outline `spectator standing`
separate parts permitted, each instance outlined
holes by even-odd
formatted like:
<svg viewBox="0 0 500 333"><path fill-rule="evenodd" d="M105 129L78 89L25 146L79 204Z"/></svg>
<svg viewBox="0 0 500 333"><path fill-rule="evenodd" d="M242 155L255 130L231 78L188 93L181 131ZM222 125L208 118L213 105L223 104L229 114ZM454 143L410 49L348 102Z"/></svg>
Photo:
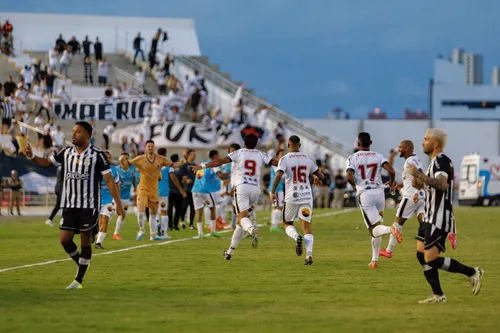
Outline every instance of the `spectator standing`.
<svg viewBox="0 0 500 333"><path fill-rule="evenodd" d="M145 135L141 134L139 135L139 139L137 143L138 145L138 154L144 154L145 150L146 140L145 142L144 136Z"/></svg>
<svg viewBox="0 0 500 333"><path fill-rule="evenodd" d="M94 45L94 50L96 61L104 60L103 59L103 48L102 44L99 39L99 37L96 37L96 41Z"/></svg>
<svg viewBox="0 0 500 333"><path fill-rule="evenodd" d="M108 75L109 65L106 59L102 58L98 63L97 71L98 79L98 84L102 86L107 84Z"/></svg>
<svg viewBox="0 0 500 333"><path fill-rule="evenodd" d="M342 208L344 203L344 195L346 187L347 181L345 177L343 175L343 170L339 169L334 179L335 181L334 195L333 206L332 208Z"/></svg>
<svg viewBox="0 0 500 333"><path fill-rule="evenodd" d="M56 180L56 184L54 190L54 191L56 195L56 203L49 217L45 222L45 224L51 227L53 227L53 220L55 217L60 208L61 201L62 187L62 182L63 182L61 169L62 171L62 166L58 166L57 169Z"/></svg>
<svg viewBox="0 0 500 333"><path fill-rule="evenodd" d="M16 90L17 86L13 79L11 75L10 76L9 74L8 79L4 84L4 88L3 86L4 92L4 96L7 97L9 96Z"/></svg>
<svg viewBox="0 0 500 333"><path fill-rule="evenodd" d="M93 81L92 66L89 56L85 56L84 61L84 68L85 84L88 84L93 85Z"/></svg>
<svg viewBox="0 0 500 333"><path fill-rule="evenodd" d="M166 93L166 84L165 75L165 71L161 70L158 70L156 73L156 78L158 86L159 91L161 95L165 95Z"/></svg>
<svg viewBox="0 0 500 333"><path fill-rule="evenodd" d="M90 144L94 146L95 146L96 141L96 137L97 131L96 132L95 120L93 119L91 119L90 122L89 122L92 127L92 134L90 140Z"/></svg>
<svg viewBox="0 0 500 333"><path fill-rule="evenodd" d="M324 176L324 179L322 180L322 184L319 188L319 193L317 203L317 207L320 208L329 208L330 204L330 196L329 189L331 181L331 176L329 171L327 167L322 165L321 170Z"/></svg>
<svg viewBox="0 0 500 333"><path fill-rule="evenodd" d="M49 50L48 54L49 60L49 68L53 70L56 70L59 62L58 55L59 55L58 48L57 46L54 46L54 48L50 50Z"/></svg>
<svg viewBox="0 0 500 333"><path fill-rule="evenodd" d="M41 106L36 115L38 119L39 114L41 116L42 111L45 111L47 116L47 120L50 121L50 108L51 106L50 97L47 92L46 90L42 90L41 102Z"/></svg>
<svg viewBox="0 0 500 333"><path fill-rule="evenodd" d="M84 55L84 57L90 57L90 48L91 44L94 44L88 39L88 35L86 35L84 41L83 40L82 44Z"/></svg>
<svg viewBox="0 0 500 333"><path fill-rule="evenodd" d="M17 212L20 217L21 213L20 209L21 193L21 189L22 189L24 185L22 180L18 177L18 174L16 170L12 170L11 175L11 176L8 180L8 184L11 190L11 194L10 203L9 207L11 216L15 214L13 212L14 204L16 205Z"/></svg>
<svg viewBox="0 0 500 333"><path fill-rule="evenodd" d="M72 53L71 46L67 46L63 53L62 57L60 59L60 73L66 76L67 78L68 74L68 69L70 62L72 58Z"/></svg>
<svg viewBox="0 0 500 333"><path fill-rule="evenodd" d="M174 62L173 58L171 58L169 53L167 53L165 57L164 64L164 69L166 76L170 76L170 70L171 64L172 66Z"/></svg>
<svg viewBox="0 0 500 333"><path fill-rule="evenodd" d="M202 96L201 93L201 89L197 87L195 92L191 95L190 101L190 105L192 113L192 121L195 122L197 121L197 114L201 100Z"/></svg>
<svg viewBox="0 0 500 333"><path fill-rule="evenodd" d="M183 188L178 188L172 179L169 179L169 203L168 207L169 225L169 229L179 230L179 223L181 216L183 212L183 206L184 200L187 196ZM174 169L174 171L171 175L174 177L176 177L180 184L179 169ZM173 163L179 161L179 157L176 153L170 157L170 158ZM175 215L172 213L175 207Z"/></svg>
<svg viewBox="0 0 500 333"><path fill-rule="evenodd" d="M128 138L125 136L124 135L121 139L122 143L121 144L121 149L122 149L121 153L124 153L129 154L130 152L130 144L128 142Z"/></svg>
<svg viewBox="0 0 500 333"><path fill-rule="evenodd" d="M57 91L56 96L64 102L65 104L70 105L71 105L71 98L67 92L65 88L65 85L61 85L61 88Z"/></svg>
<svg viewBox="0 0 500 333"><path fill-rule="evenodd" d="M66 49L66 45L67 45L64 39L63 38L62 34L59 34L59 38L56 41L55 45L58 52L60 54Z"/></svg>
<svg viewBox="0 0 500 333"><path fill-rule="evenodd" d="M73 55L79 53L81 53L81 46L79 42L77 41L76 36L72 36L72 38L68 43L68 45L71 49L71 51Z"/></svg>
<svg viewBox="0 0 500 333"><path fill-rule="evenodd" d="M32 89L31 88L32 83L33 79L33 74L30 67L27 64L21 71L20 73L23 78L24 83L28 90Z"/></svg>
<svg viewBox="0 0 500 333"><path fill-rule="evenodd" d="M49 97L53 95L54 91L54 86L55 78L56 78L54 74L52 69L49 69L49 71L46 77L45 78L46 93L50 96Z"/></svg>
<svg viewBox="0 0 500 333"><path fill-rule="evenodd" d="M133 64L136 65L136 59L140 52L142 59L142 61L145 62L145 58L143 50L141 48L141 43L143 39L141 36L140 32L139 32L133 42L133 47L135 51L135 54L133 60Z"/></svg>
<svg viewBox="0 0 500 333"><path fill-rule="evenodd" d="M108 150L109 148L109 141L111 136L114 132L117 126L117 124L118 123L114 122L113 123L105 127L105 128L103 131L103 136L105 143L105 149Z"/></svg>
<svg viewBox="0 0 500 333"><path fill-rule="evenodd" d="M188 207L190 209L189 214L190 212L189 219L190 219L189 226L190 231L195 229L193 224L195 215L194 201L193 203L192 190L194 184L195 174L191 167L195 165L196 151L192 149L187 150L186 163L181 166L179 170L179 175L182 181L183 186L187 196L184 201L184 205L183 210L181 217L181 223L183 228L185 228L185 224L184 222Z"/></svg>
<svg viewBox="0 0 500 333"><path fill-rule="evenodd" d="M140 66L135 73L135 79L140 88L141 92L144 93L145 76L145 72L143 70L141 66Z"/></svg>
<svg viewBox="0 0 500 333"><path fill-rule="evenodd" d="M51 133L51 136L53 140L56 151L60 151L64 146L65 138L65 134L62 130L60 125L56 125L56 130Z"/></svg>

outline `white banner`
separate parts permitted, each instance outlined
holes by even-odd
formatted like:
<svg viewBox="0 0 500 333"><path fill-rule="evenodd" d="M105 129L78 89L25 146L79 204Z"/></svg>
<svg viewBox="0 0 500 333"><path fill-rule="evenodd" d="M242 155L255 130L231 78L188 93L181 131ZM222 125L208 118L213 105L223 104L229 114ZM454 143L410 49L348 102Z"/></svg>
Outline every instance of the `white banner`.
<svg viewBox="0 0 500 333"><path fill-rule="evenodd" d="M151 103L154 99L159 98L162 106L168 109L174 106L178 107L180 112L182 112L187 101L183 96L174 95L172 96L157 96L130 97L125 99L105 98L98 100L73 99L70 105L61 100L56 99L52 100L52 109L58 119L67 120L102 120L122 122L138 122L149 116Z"/></svg>
<svg viewBox="0 0 500 333"><path fill-rule="evenodd" d="M121 144L122 137L133 138L137 142L141 133L145 140L152 139L157 147L176 147L204 149L208 149L218 147L227 147L234 143L243 144L242 135L252 133L260 136L263 132L260 128L248 126L247 127L222 130L218 132L214 129L198 123L183 122L169 123L146 123L115 130L111 138L113 143Z"/></svg>

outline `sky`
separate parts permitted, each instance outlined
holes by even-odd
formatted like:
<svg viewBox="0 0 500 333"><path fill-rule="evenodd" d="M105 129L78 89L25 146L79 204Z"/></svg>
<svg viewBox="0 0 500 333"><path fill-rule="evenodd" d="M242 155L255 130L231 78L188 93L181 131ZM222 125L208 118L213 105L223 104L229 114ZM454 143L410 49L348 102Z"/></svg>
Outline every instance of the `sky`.
<svg viewBox="0 0 500 333"><path fill-rule="evenodd" d="M368 111L377 107L391 118L402 118L404 108L428 110L428 87L432 72L433 59L439 54L448 57L453 47L462 47L468 52L484 54L484 79L489 83L493 66L500 65L500 26L497 22L500 11L500 1L484 0L473 2L465 0L423 0L417 1L383 0L376 1L358 0L145 0L138 1L104 0L69 1L64 0L25 0L2 2L2 11L21 12L112 15L123 16L149 16L186 17L195 19L198 37L202 54L209 57L211 62L220 65L222 71L231 73L233 79L245 82L260 96L265 96L269 102L276 104L283 110L299 118L323 118L336 106L348 112L352 118L366 118Z"/></svg>

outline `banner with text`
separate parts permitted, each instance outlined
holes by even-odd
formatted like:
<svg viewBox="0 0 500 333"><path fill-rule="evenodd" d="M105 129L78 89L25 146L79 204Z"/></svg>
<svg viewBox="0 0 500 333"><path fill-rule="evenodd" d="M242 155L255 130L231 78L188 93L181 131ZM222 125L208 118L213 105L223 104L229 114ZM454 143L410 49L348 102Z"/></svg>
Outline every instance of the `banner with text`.
<svg viewBox="0 0 500 333"><path fill-rule="evenodd" d="M104 120L122 122L138 122L149 116L150 112L150 107L152 103L156 98L160 98L160 105L166 110L175 106L182 112L187 101L183 96L174 95L172 96L154 96L132 97L124 99L105 98L98 100L72 100L71 104L65 103L64 101L56 99L52 100L52 110L56 115L58 119L67 120Z"/></svg>

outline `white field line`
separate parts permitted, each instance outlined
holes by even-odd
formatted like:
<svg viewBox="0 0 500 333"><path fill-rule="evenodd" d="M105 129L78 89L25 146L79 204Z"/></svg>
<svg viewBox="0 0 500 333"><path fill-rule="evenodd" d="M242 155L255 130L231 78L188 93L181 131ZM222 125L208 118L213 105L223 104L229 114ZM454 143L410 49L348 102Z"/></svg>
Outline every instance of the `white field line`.
<svg viewBox="0 0 500 333"><path fill-rule="evenodd" d="M143 248L154 246L160 246L169 244L182 242L190 240L199 239L195 235L194 237L182 238L183 239L170 240L162 242L149 243L141 245L135 246L114 250L98 253L92 254L92 257L106 255L128 251ZM52 264L72 260L71 258L67 258L63 259L59 259L42 262L31 264L24 265L11 267L0 269L0 273L27 268ZM323 217L344 214L356 210L355 208L354 208L314 215L314 217ZM227 233L233 230L223 230L218 233ZM263 226L263 224L258 224L259 227ZM211 234L204 234L205 237Z"/></svg>

